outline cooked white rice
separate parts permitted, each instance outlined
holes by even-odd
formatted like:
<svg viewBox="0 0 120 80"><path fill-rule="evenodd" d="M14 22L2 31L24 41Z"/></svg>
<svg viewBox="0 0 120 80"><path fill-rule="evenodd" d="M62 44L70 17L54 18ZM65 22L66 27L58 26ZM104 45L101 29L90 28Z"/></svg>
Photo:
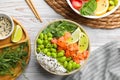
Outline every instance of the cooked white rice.
<svg viewBox="0 0 120 80"><path fill-rule="evenodd" d="M53 72L60 73L65 73L67 70L61 65L60 65L56 59L46 56L45 54L40 53L38 54L37 55L37 59L41 65L45 67L45 69L46 69Z"/></svg>

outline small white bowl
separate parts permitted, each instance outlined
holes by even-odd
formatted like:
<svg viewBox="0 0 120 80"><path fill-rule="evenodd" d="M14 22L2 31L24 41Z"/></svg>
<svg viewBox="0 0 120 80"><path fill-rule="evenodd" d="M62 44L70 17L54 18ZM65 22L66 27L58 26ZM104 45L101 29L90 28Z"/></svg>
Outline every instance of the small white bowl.
<svg viewBox="0 0 120 80"><path fill-rule="evenodd" d="M12 18L8 15L4 13L0 13L0 19L2 17L7 18L10 22L11 26L11 30L8 35L4 36L5 37L0 37L0 40L3 40L9 37L10 37L14 30L14 23Z"/></svg>
<svg viewBox="0 0 120 80"><path fill-rule="evenodd" d="M79 11L74 8L71 3L70 0L66 0L69 6L71 7L73 11L80 15L84 17L93 19L102 18L107 16L111 14L117 10L119 8L120 4L120 0L118 0L118 4L114 7L115 8L110 11L100 16L87 16L81 15Z"/></svg>

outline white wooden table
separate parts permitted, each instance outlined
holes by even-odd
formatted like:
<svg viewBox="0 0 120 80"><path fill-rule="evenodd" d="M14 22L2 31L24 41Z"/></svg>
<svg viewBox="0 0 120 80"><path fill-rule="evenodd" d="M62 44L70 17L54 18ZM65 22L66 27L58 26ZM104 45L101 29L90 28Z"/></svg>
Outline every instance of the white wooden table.
<svg viewBox="0 0 120 80"><path fill-rule="evenodd" d="M40 29L47 23L53 20L58 19L62 19L63 17L58 14L46 4L44 0L33 0L34 4L36 5L37 9L39 12L43 21L43 23L41 23L37 20L32 12L29 8L25 1L26 0L0 0L0 13L6 13L12 16L13 16L19 20L24 26L26 30L27 30L31 40L31 49L32 47L31 54L31 58L28 66L24 73L16 80L26 80L24 76L24 75L30 80L62 80L62 77L64 76L59 76L53 75L47 72L42 68L40 67L35 58L34 53L34 44L35 38ZM91 45L91 51L92 51L97 48L106 43L115 40L120 40L120 28L107 30L105 29L94 29L83 25L84 28L88 34L90 39Z"/></svg>

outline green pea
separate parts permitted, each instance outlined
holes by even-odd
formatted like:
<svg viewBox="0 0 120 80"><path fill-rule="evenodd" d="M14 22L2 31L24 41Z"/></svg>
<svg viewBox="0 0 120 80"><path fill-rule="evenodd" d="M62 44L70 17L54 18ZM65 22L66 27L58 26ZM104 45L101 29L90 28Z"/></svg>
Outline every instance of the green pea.
<svg viewBox="0 0 120 80"><path fill-rule="evenodd" d="M66 61L66 57L64 56L57 59L59 60L57 61L64 62Z"/></svg>
<svg viewBox="0 0 120 80"><path fill-rule="evenodd" d="M43 42L41 39L37 39L37 44L42 44Z"/></svg>
<svg viewBox="0 0 120 80"><path fill-rule="evenodd" d="M57 54L55 53L51 53L51 56L54 58L58 57L57 56Z"/></svg>
<svg viewBox="0 0 120 80"><path fill-rule="evenodd" d="M63 65L65 68L67 67L68 63L66 60Z"/></svg>
<svg viewBox="0 0 120 80"><path fill-rule="evenodd" d="M70 57L65 60L69 61L71 60L71 57Z"/></svg>
<svg viewBox="0 0 120 80"><path fill-rule="evenodd" d="M36 52L37 51L38 54L41 50L40 48L37 48Z"/></svg>
<svg viewBox="0 0 120 80"><path fill-rule="evenodd" d="M64 54L63 52L59 52L57 56L57 57L61 57L65 55Z"/></svg>
<svg viewBox="0 0 120 80"><path fill-rule="evenodd" d="M112 0L110 0L109 3L111 6L114 6L114 1Z"/></svg>
<svg viewBox="0 0 120 80"><path fill-rule="evenodd" d="M56 52L56 49L52 48L51 49L50 48L51 52Z"/></svg>
<svg viewBox="0 0 120 80"><path fill-rule="evenodd" d="M44 36L43 33L40 33L39 38L42 39L43 39Z"/></svg>
<svg viewBox="0 0 120 80"><path fill-rule="evenodd" d="M49 52L47 52L47 56L51 56L51 53Z"/></svg>
<svg viewBox="0 0 120 80"><path fill-rule="evenodd" d="M68 71L71 71L72 69L72 64L70 63L68 63L67 68Z"/></svg>
<svg viewBox="0 0 120 80"><path fill-rule="evenodd" d="M116 6L109 6L108 10L110 11L111 10Z"/></svg>

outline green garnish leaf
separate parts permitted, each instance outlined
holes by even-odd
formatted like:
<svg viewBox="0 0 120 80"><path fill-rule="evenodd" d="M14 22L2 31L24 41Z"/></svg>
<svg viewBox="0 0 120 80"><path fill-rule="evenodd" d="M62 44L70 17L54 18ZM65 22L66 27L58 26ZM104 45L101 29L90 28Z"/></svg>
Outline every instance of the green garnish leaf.
<svg viewBox="0 0 120 80"><path fill-rule="evenodd" d="M26 65L25 59L24 61L23 59L21 63L22 65L22 69L24 69Z"/></svg>
<svg viewBox="0 0 120 80"><path fill-rule="evenodd" d="M9 75L10 73L11 77L14 73L11 69L12 69L16 68L19 63L20 63L21 67L24 68L26 64L25 62L25 58L26 58L28 54L26 50L25 52L25 47L27 47L27 43L22 43L21 45L16 48L7 47L7 48L2 49L2 52L0 54L0 75Z"/></svg>
<svg viewBox="0 0 120 80"><path fill-rule="evenodd" d="M92 15L96 9L97 8L97 4L96 0L89 0L89 2L85 3L81 10L80 11L81 14L84 15Z"/></svg>
<svg viewBox="0 0 120 80"><path fill-rule="evenodd" d="M43 32L44 34L45 32L45 34L49 32L52 33L53 37L59 37L63 36L66 31L67 33L67 31L72 33L72 31L73 33L76 28L77 30L77 25L74 24L66 21L60 21L53 23L49 25L48 26Z"/></svg>

